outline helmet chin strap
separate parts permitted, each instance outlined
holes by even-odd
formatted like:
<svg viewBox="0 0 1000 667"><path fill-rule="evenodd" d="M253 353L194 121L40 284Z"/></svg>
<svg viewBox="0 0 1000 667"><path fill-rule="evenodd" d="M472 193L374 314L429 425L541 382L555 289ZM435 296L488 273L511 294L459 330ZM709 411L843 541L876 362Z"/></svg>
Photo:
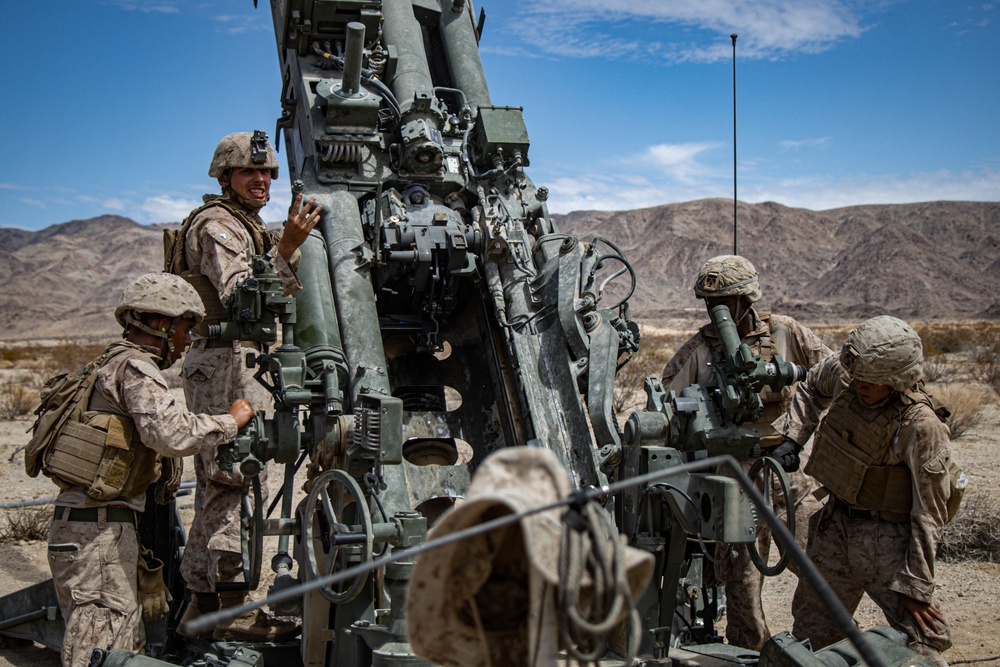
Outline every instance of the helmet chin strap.
<svg viewBox="0 0 1000 667"><path fill-rule="evenodd" d="M173 336L175 332L180 318L176 317L171 318L171 323L169 328L162 327L158 330L148 326L139 319L134 311L125 314L124 318L127 322L128 326L122 336L127 338L127 332L129 327L135 327L140 330L152 335L160 339L159 350L161 354L157 365L161 370L165 370L173 364L173 356L175 349L173 341Z"/></svg>

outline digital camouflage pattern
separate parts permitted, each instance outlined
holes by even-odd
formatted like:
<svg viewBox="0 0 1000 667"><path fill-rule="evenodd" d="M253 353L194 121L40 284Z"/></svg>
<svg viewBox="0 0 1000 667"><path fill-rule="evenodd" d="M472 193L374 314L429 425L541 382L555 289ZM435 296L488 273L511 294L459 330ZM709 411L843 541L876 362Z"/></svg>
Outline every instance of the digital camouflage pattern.
<svg viewBox="0 0 1000 667"><path fill-rule="evenodd" d="M63 644L63 665L86 667L94 647L140 651L144 642L138 599L137 577L138 541L134 524L117 522L83 522L60 519L53 522L49 535L49 562L66 627L66 637ZM110 344L105 352L121 347L133 348L134 353L117 355L98 370L98 376L90 406L92 415L99 411L112 411L130 416L142 444L165 457L182 457L232 441L237 433L236 420L228 414L214 416L193 414L177 403L156 365L158 359L156 349L120 341ZM89 507L126 506L136 511L143 511L146 499L145 488L134 497L100 502L88 496L84 487L72 487L61 492L56 501L56 507Z"/></svg>
<svg viewBox="0 0 1000 667"><path fill-rule="evenodd" d="M716 567L716 576L726 588L726 638L730 644L758 650L771 635L767 625L760 596L764 578L752 562L747 545L737 544L726 548L718 547L716 558L736 554ZM762 346L769 347L769 356L780 354L786 361L809 367L834 354L815 333L792 318L774 314L763 317L752 308L749 314L754 324L751 332L741 340L757 354L763 353ZM662 381L666 389L678 391L693 384L708 382L713 378L710 366L714 350L722 348L713 324L707 324L681 347L663 368ZM780 444L783 438L772 428L771 422L784 412L795 389L793 385L776 394L766 387L760 394L764 407L761 419L751 425L761 431L761 445L766 447ZM805 546L807 519L820 506L812 495L815 485L814 481L802 472L787 473L794 496L796 517L796 541ZM771 540L770 531L764 527L759 536L758 549L762 557L766 557ZM809 451L806 447L801 454L803 463L808 459ZM749 470L752 461L741 461L745 472Z"/></svg>
<svg viewBox="0 0 1000 667"><path fill-rule="evenodd" d="M947 467L949 432L929 405L915 402L902 411L898 395L894 395L881 405L873 408L901 417L898 432L890 441L881 461L886 465L903 464L909 469L912 483L912 507L908 522L900 523L879 519L844 519L839 513L827 524L818 523L820 514L814 515L812 523L818 528L810 538L808 554L852 614L860 597L859 590L868 592L882 609L889 623L897 628L902 621L896 617L896 594L900 593L924 602L933 602L935 553L948 517L950 479ZM777 431L798 442L803 442L824 424L820 420L824 409L860 409L858 401L833 401L842 392L853 392L848 373L837 357L830 357L814 367L799 388L786 415L774 423ZM825 645L830 629L819 630L808 591L800 584L793 603L794 634L801 639L809 637L817 649ZM939 637L924 636L916 627L904 628L916 649L936 660L935 653L948 647L947 630ZM865 568L845 565L866 562ZM858 420L868 420L870 415L858 415ZM830 516L829 503L822 516ZM839 421L850 422L850 416Z"/></svg>
<svg viewBox="0 0 1000 667"><path fill-rule="evenodd" d="M699 298L716 298L736 296L745 296L752 303L758 301L761 297L758 273L750 261L738 255L722 255L707 260L700 270L694 287L695 295Z"/></svg>
<svg viewBox="0 0 1000 667"><path fill-rule="evenodd" d="M205 315L205 309L201 299L193 287L189 283L178 276L167 273L151 273L139 277L126 286L118 301L115 311L115 318L124 329L131 321L128 314L134 311L140 313L153 313L173 317L191 318L199 323Z"/></svg>
<svg viewBox="0 0 1000 667"><path fill-rule="evenodd" d="M242 476L238 470L228 473L220 471L211 452L195 457L196 487L196 510L180 571L191 590L200 593L213 593L217 582L236 581L242 573L239 509L242 498ZM271 396L253 377L254 370L247 367L245 356L249 349L236 342L221 342L197 339L185 356L182 374L186 403L192 410L212 414L224 414L236 399L246 399L257 412L269 409ZM184 240L185 259L192 274L206 278L216 290L220 301L224 303L240 281L252 275L253 239L242 223L224 208L218 206L205 209L196 216ZM278 253L274 253L275 270L282 279L287 295L301 287L290 264ZM262 473L262 482L266 481L266 468Z"/></svg>
<svg viewBox="0 0 1000 667"><path fill-rule="evenodd" d="M278 178L279 166L275 152L268 141L266 145L266 156L263 162L255 162L252 155L251 144L253 133L249 132L235 132L222 138L216 148L209 168L208 175L213 178L218 178L228 169L237 168L270 169L272 178ZM263 134L264 139L266 142L266 134Z"/></svg>
<svg viewBox="0 0 1000 667"><path fill-rule="evenodd" d="M914 385L922 376L922 344L918 334L906 322L890 316L879 316L866 321L850 332L841 351L840 361L852 378L876 384L890 386L897 391L903 391Z"/></svg>

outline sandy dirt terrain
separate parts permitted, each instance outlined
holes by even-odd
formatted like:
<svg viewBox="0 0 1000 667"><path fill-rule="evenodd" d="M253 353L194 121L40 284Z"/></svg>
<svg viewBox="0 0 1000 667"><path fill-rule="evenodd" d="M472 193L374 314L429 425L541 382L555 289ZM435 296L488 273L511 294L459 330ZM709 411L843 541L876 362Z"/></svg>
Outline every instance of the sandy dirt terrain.
<svg viewBox="0 0 1000 667"><path fill-rule="evenodd" d="M969 562L955 564L939 562L937 572L938 600L953 629L954 646L945 656L952 664L996 660L1000 661L1000 564ZM1000 461L997 456L996 442L1000 429L1000 408L993 404L986 408L985 419L966 435L952 444L953 455L972 480L966 499L975 494L983 494L993 502L1000 503ZM32 422L26 419L0 422L0 504L48 498L55 495L56 486L43 477L32 479L24 473L21 447L29 440L26 431ZM0 596L13 593L30 584L49 578L44 541L5 541L0 544ZM787 572L765 583L764 602L770 629L774 633L791 628L790 601L796 578ZM56 667L59 663L57 654L39 645L0 639L0 667ZM881 612L866 597L855 616L858 623L864 628L883 624ZM182 515L188 523L193 512L193 494L180 496L178 500ZM21 510L0 509L0 531L7 526L7 514ZM185 474L186 481L194 478L188 463ZM279 482L280 475L272 474L272 487Z"/></svg>

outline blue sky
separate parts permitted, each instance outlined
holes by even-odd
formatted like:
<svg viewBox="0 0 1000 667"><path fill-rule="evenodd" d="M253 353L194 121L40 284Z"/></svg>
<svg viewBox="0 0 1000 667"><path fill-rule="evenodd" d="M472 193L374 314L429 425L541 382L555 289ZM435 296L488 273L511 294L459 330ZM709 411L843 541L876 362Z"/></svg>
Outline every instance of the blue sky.
<svg viewBox="0 0 1000 667"><path fill-rule="evenodd" d="M531 139L529 176L550 189L550 210L630 209L733 194L732 32L737 34L738 190L740 201L770 201L817 210L856 204L946 200L1000 201L1000 53L995 44L1000 1L941 0L483 0L487 16L481 48L494 105L522 106ZM273 136L280 85L268 0L255 10L251 0L64 0L10 3L0 30L0 65L5 95L0 109L5 157L0 163L0 226L34 229L111 212L145 223L179 220L217 185L206 173L217 140L230 131L265 129ZM280 178L265 213L269 221L283 219L289 199L287 180Z"/></svg>

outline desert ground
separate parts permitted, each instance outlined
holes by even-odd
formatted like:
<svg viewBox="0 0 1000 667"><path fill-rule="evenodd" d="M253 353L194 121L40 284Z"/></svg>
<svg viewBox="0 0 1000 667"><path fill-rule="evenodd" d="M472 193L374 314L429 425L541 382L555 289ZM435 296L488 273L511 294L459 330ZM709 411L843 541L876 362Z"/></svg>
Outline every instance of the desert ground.
<svg viewBox="0 0 1000 667"><path fill-rule="evenodd" d="M1000 553L979 550L975 560L939 561L937 567L937 599L952 627L954 647L944 655L953 664L1000 661ZM960 540L970 521L997 519L1000 515L1000 461L996 444L1000 435L1000 410L994 390L983 384L973 388L985 398L978 410L979 420L952 443L952 455L971 480L964 507L946 535L948 541ZM36 507L6 508L0 510L0 596L14 593L27 585L49 578L44 539L22 539L12 527L12 521L24 520L26 513L36 513L44 520L51 512L51 505L43 504ZM22 448L27 442L32 421L29 413L12 419L0 417L0 505L49 498L55 495L56 488L46 477L30 478L24 473ZM791 629L790 602L796 579L786 572L765 583L764 604L772 633ZM0 639L0 667L56 667L59 663L58 654L42 646L22 641ZM20 384L37 384L46 367L36 359L0 360L0 394ZM884 623L881 611L866 598L854 617L863 629ZM193 494L178 497L182 516L189 522L193 511ZM194 479L188 463L184 479ZM272 483L280 482L280 475L273 474ZM1000 526L991 526L992 533L1000 531ZM180 390L174 392L183 400Z"/></svg>

